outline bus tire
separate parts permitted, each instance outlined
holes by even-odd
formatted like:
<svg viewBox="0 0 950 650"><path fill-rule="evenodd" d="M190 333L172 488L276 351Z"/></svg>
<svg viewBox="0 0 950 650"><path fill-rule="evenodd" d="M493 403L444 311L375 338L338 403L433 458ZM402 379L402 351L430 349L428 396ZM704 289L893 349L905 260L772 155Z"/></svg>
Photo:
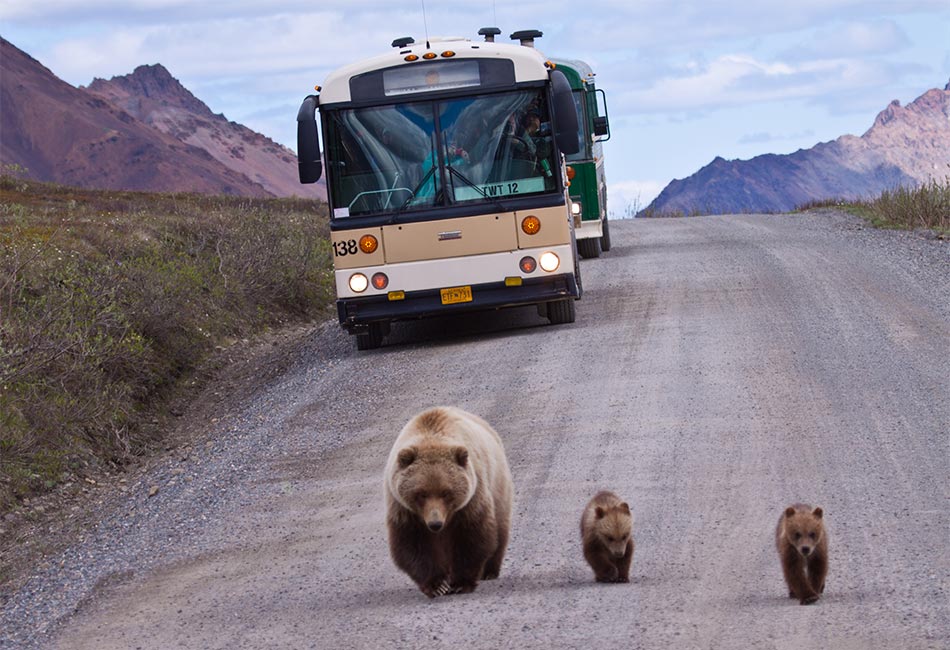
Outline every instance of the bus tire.
<svg viewBox="0 0 950 650"><path fill-rule="evenodd" d="M357 349L361 351L375 349L381 346L384 334L382 323L369 323L368 330L364 333L357 333L356 340Z"/></svg>
<svg viewBox="0 0 950 650"><path fill-rule="evenodd" d="M602 237L600 238L601 242L601 250L605 252L609 251L611 247L611 243L609 229L609 223L606 215L603 220L602 227Z"/></svg>
<svg viewBox="0 0 950 650"><path fill-rule="evenodd" d="M575 312L574 297L560 300L547 303L547 315L551 324L566 324L575 322Z"/></svg>
<svg viewBox="0 0 950 650"><path fill-rule="evenodd" d="M595 238L579 239L577 242L578 251L581 256L585 258L596 258L600 256L601 250L601 242L599 237L593 237Z"/></svg>

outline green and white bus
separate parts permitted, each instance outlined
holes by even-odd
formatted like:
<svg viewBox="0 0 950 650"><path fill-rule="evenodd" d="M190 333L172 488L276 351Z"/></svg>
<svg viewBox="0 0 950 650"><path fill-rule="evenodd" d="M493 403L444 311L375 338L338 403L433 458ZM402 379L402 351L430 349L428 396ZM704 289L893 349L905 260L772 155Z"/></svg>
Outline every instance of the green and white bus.
<svg viewBox="0 0 950 650"><path fill-rule="evenodd" d="M568 173L579 255L585 258L598 258L601 252L610 250L610 238L607 211L607 194L602 143L610 138L605 91L596 88L594 80L595 74L587 63L580 61L554 58L555 67L565 75L573 90L580 129L578 151L567 155Z"/></svg>
<svg viewBox="0 0 950 650"><path fill-rule="evenodd" d="M574 301L581 296L577 250L563 155L576 153L579 143L577 117L570 82L532 44L542 33L532 30L510 35L522 44L494 43L498 28L482 28L483 42L461 38L433 39L418 44L410 37L393 40L391 52L337 69L303 103L298 113L298 160L301 183L314 183L326 172L339 322L356 339L358 350L379 347L393 322L450 313L534 304L552 324L575 321ZM323 158L317 126L318 109Z"/></svg>

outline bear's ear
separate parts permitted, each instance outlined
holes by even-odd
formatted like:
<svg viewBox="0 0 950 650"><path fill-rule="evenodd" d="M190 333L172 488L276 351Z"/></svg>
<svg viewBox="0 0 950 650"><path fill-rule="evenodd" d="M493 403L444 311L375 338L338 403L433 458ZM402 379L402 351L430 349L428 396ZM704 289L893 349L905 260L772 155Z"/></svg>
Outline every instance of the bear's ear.
<svg viewBox="0 0 950 650"><path fill-rule="evenodd" d="M467 449L463 447L457 447L454 453L457 464L461 467L466 467L468 460L469 455Z"/></svg>
<svg viewBox="0 0 950 650"><path fill-rule="evenodd" d="M819 519L823 517L823 511L821 507L816 507L813 511L813 515Z"/></svg>
<svg viewBox="0 0 950 650"><path fill-rule="evenodd" d="M785 515L786 517L790 517L795 516L796 512L795 508L790 506L785 511Z"/></svg>
<svg viewBox="0 0 950 650"><path fill-rule="evenodd" d="M596 507L595 508L595 515L596 519L602 519L606 514L606 513L605 509L599 506L598 506Z"/></svg>
<svg viewBox="0 0 950 650"><path fill-rule="evenodd" d="M620 510L626 514L631 514L631 512L628 503L624 502L623 502L618 506Z"/></svg>
<svg viewBox="0 0 950 650"><path fill-rule="evenodd" d="M397 461L400 469L404 469L413 463L417 456L417 450L413 447L407 447L400 451L397 457Z"/></svg>

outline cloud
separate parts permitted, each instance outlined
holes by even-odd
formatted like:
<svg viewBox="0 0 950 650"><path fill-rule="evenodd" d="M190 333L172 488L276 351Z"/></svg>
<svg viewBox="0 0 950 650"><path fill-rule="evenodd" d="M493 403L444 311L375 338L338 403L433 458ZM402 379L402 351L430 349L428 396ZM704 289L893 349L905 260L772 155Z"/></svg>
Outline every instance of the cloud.
<svg viewBox="0 0 950 650"><path fill-rule="evenodd" d="M822 29L809 34L804 42L779 54L785 59L796 60L852 58L886 54L899 51L910 45L910 40L902 29L892 20L881 20L870 22L852 22L829 29Z"/></svg>
<svg viewBox="0 0 950 650"><path fill-rule="evenodd" d="M759 132L746 134L740 137L737 141L738 144L762 144L775 142L796 141L813 137L815 132L811 129L807 129L799 132L784 134L776 134L765 132Z"/></svg>
<svg viewBox="0 0 950 650"><path fill-rule="evenodd" d="M644 208L657 197L667 183L662 181L654 180L625 180L621 181L613 181L608 184L608 201L610 218L627 218L631 217Z"/></svg>

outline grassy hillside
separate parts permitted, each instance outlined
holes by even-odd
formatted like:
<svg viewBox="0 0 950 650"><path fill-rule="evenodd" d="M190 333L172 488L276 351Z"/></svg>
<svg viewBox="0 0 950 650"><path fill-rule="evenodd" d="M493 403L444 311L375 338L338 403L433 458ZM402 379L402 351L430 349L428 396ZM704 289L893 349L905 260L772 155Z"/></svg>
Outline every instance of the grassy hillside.
<svg viewBox="0 0 950 650"><path fill-rule="evenodd" d="M143 425L152 414L162 410L169 392L216 347L286 322L308 320L323 312L332 299L332 267L325 204L310 200L237 198L81 190L1 176L0 181L0 512L12 507L19 498L48 489L87 468L103 464L121 464L156 442Z"/></svg>

